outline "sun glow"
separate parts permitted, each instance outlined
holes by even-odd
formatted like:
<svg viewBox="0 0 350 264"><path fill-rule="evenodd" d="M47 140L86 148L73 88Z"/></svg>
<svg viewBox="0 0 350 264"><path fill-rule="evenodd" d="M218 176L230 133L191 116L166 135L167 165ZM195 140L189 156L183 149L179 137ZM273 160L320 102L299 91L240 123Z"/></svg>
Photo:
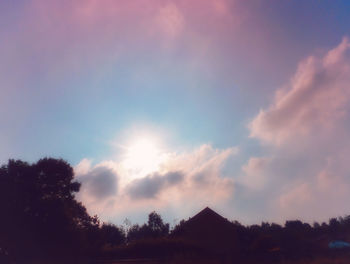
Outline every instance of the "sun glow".
<svg viewBox="0 0 350 264"><path fill-rule="evenodd" d="M126 169L130 171L132 178L137 178L142 177L148 174L158 170L160 165L165 159L165 155L161 147L157 141L151 137L141 137L133 140L125 147L125 151L123 164Z"/></svg>

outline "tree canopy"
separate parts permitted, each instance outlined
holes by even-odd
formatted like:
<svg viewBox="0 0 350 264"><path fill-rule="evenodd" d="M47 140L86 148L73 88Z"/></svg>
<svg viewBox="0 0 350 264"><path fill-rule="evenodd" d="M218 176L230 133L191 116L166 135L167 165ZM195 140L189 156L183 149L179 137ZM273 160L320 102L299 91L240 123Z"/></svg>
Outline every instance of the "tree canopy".
<svg viewBox="0 0 350 264"><path fill-rule="evenodd" d="M83 249L82 245L86 245L88 240L93 238L93 230L99 227L97 217L90 217L85 207L75 199L75 193L79 191L80 184L74 181L73 169L68 163L61 159L44 158L35 163L31 164L18 160L11 160L0 168L0 206L2 213L0 220L0 246L2 250L11 256L18 258L40 257L44 254L51 256L79 255Z"/></svg>
<svg viewBox="0 0 350 264"><path fill-rule="evenodd" d="M154 211L148 215L148 221L147 223L142 225L142 226L137 225L133 225L129 230L128 235L128 241L130 242L143 239L157 238L166 236L169 234L169 230L170 228L168 223L164 223L163 220L159 214Z"/></svg>

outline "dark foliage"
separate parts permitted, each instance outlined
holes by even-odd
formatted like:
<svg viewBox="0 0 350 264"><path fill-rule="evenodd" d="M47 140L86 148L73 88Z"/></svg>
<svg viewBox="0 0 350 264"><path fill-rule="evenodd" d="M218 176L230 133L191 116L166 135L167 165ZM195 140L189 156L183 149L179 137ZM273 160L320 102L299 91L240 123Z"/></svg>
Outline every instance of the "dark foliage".
<svg viewBox="0 0 350 264"><path fill-rule="evenodd" d="M105 247L106 245L110 246L110 247L123 245L126 241L126 235L124 230L112 224L108 223L105 223L101 226L100 231L100 238Z"/></svg>
<svg viewBox="0 0 350 264"><path fill-rule="evenodd" d="M169 225L168 223L164 223L160 215L155 212L151 212L148 216L148 222L145 224L141 226L137 225L133 225L129 230L127 235L127 239L129 243L139 240L152 239L163 237L167 236L169 233Z"/></svg>
<svg viewBox="0 0 350 264"><path fill-rule="evenodd" d="M224 259L229 263L233 260L242 263L277 263L289 260L312 259L318 257L322 257L349 256L349 250L332 250L328 248L328 242L335 240L339 240L350 241L350 216L343 218L334 218L330 219L329 224L322 223L322 225L316 224L312 227L308 224L297 220L287 221L283 227L277 224L264 222L260 225L244 226L237 221L229 222L211 210L207 208L200 213L186 221L182 220L179 225L175 226L171 234L175 239L180 237L186 241L191 241L215 255L220 259Z"/></svg>
<svg viewBox="0 0 350 264"><path fill-rule="evenodd" d="M17 160L9 160L8 164L0 167L0 206L2 213L0 220L0 246L5 255L18 261L22 259L73 258L89 253L89 255L94 252L99 223L97 217L89 216L84 206L75 200L74 194L79 191L80 184L73 181L73 170L69 164L62 160L58 159L45 158L40 160L36 163L32 164Z"/></svg>

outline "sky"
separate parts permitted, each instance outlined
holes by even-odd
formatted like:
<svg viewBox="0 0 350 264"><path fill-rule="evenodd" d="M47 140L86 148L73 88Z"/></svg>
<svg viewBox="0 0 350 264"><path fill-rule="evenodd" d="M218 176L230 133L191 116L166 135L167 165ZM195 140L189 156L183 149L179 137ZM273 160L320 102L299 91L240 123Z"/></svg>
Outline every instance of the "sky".
<svg viewBox="0 0 350 264"><path fill-rule="evenodd" d="M158 211L171 226L208 206L229 219L235 219L245 224L255 224L264 221L281 223L289 219L300 219L304 221L327 221L331 217L344 216L350 213L350 10L350 1L296 1L192 0L51 0L5 1L0 2L0 160L3 165L11 158L34 162L43 157L63 158L73 166L76 180L83 184L77 196L92 215L97 214L103 221L121 224L127 218L133 223L142 223L151 211Z"/></svg>

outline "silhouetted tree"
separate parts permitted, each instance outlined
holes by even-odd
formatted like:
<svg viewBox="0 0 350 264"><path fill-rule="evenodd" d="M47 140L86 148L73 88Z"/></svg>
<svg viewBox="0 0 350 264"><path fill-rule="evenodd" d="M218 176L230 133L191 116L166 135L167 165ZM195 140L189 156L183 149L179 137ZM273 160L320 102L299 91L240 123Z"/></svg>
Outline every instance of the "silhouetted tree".
<svg viewBox="0 0 350 264"><path fill-rule="evenodd" d="M146 239L164 237L168 235L169 233L169 225L168 223L164 223L160 215L153 211L148 216L148 220L147 224L143 224L142 226L136 225L131 226L128 232L127 238L128 242L131 242L139 240Z"/></svg>
<svg viewBox="0 0 350 264"><path fill-rule="evenodd" d="M150 213L148 217L148 221L147 225L151 232L151 236L154 237L160 237L165 236L169 234L169 225L168 223L164 223L160 215L154 211Z"/></svg>
<svg viewBox="0 0 350 264"><path fill-rule="evenodd" d="M75 200L74 194L79 191L80 184L73 180L74 175L72 167L66 162L60 159L44 158L33 164L29 164L19 160L11 160L0 168L0 207L2 214L0 221L0 247L13 257L18 258L33 258L75 256L83 254L92 250L84 250L83 245L93 246L93 233L98 231L98 217L90 217L83 205Z"/></svg>
<svg viewBox="0 0 350 264"><path fill-rule="evenodd" d="M107 244L111 246L117 246L125 243L126 239L125 231L121 228L118 227L113 224L108 223L104 223L101 227L101 231L100 229L101 234L101 238L104 244Z"/></svg>
<svg viewBox="0 0 350 264"><path fill-rule="evenodd" d="M127 241L128 243L142 239L145 237L144 231L141 230L141 226L140 226L137 224L135 224L130 227L127 234Z"/></svg>

